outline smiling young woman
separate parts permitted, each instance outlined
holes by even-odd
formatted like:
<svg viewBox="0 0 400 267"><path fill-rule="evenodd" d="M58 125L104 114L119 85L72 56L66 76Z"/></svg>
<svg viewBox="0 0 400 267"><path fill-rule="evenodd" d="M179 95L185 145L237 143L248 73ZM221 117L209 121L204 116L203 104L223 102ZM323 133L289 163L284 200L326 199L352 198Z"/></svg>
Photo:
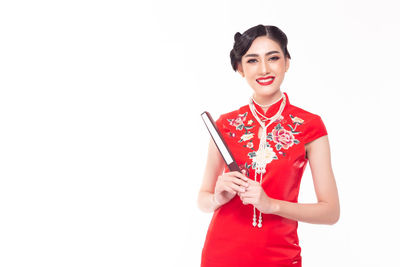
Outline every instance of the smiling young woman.
<svg viewBox="0 0 400 267"><path fill-rule="evenodd" d="M287 48L287 36L276 26L258 25L249 29L242 34L236 32L234 45L230 54L232 68L245 78L253 92L248 104L242 106L238 109L221 115L216 122L218 128L231 151L242 172L230 172L212 140L210 140L207 160L202 184L198 196L198 205L201 210L213 213L202 252L201 267L244 266L302 266L301 250L297 234L298 221L319 224L333 224L338 221L340 212L338 192L331 164L329 143L326 128L320 116L291 104L287 93L281 91L281 85L289 68L291 58ZM318 203L297 203L301 178L308 161L310 165Z"/></svg>

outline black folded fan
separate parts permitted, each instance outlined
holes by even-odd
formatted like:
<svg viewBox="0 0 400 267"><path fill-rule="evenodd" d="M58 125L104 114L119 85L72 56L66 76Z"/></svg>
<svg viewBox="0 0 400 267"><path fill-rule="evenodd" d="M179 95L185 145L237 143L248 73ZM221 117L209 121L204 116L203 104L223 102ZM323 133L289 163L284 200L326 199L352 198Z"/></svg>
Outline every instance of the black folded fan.
<svg viewBox="0 0 400 267"><path fill-rule="evenodd" d="M213 140L222 156L230 171L239 171L240 173L240 168L239 168L223 138L217 127L215 122L209 112L205 111L201 114L201 116Z"/></svg>

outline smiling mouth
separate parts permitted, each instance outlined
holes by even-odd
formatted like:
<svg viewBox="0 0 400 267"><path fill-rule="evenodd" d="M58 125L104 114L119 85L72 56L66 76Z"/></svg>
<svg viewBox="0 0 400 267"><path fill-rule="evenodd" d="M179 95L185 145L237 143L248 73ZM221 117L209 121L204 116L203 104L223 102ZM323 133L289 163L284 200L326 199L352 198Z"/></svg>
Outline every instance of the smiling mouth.
<svg viewBox="0 0 400 267"><path fill-rule="evenodd" d="M260 85L264 85L263 86L272 84L274 80L274 77L270 76L269 77L257 79L256 80Z"/></svg>

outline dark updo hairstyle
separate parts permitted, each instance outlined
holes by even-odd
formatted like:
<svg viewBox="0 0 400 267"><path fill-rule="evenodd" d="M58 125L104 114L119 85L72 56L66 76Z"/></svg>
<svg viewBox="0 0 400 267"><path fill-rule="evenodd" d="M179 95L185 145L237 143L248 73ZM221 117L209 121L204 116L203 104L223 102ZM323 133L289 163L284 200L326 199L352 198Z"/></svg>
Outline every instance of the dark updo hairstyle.
<svg viewBox="0 0 400 267"><path fill-rule="evenodd" d="M247 30L242 34L238 32L234 35L234 43L233 48L230 53L231 64L235 72L237 71L238 63L240 63L243 55L246 53L255 39L260 36L266 36L270 39L277 42L280 46L284 54L285 58L291 58L289 53L287 47L288 40L286 34L277 27L276 26L260 24Z"/></svg>

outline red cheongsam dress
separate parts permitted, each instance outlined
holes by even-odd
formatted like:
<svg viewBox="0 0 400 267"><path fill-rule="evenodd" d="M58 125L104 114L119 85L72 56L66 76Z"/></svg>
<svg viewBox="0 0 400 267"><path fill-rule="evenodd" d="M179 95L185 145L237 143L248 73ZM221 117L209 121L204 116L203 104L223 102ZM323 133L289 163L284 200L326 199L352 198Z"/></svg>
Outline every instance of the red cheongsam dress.
<svg viewBox="0 0 400 267"><path fill-rule="evenodd" d="M298 222L277 215L267 214L262 214L262 228L252 226L253 212L253 205L244 205L237 194L232 200L215 210L209 226L202 251L201 262L201 267L254 267L301 266L302 259L297 232ZM267 127L267 141L274 151L272 161L267 164L262 180L262 186L268 197L291 202L297 202L300 182L308 161L304 145L328 133L320 116L290 104L289 99L285 91L286 103L280 118ZM234 111L223 114L217 119L216 124L239 166L247 170L247 176L254 180L255 171L252 164L252 158L257 150L260 142L259 130L261 126L255 118L247 104ZM283 98L269 107L266 113L255 103L256 109L267 117L271 117L277 113ZM256 209L257 221L260 212ZM229 168L225 165L225 172L229 172Z"/></svg>

